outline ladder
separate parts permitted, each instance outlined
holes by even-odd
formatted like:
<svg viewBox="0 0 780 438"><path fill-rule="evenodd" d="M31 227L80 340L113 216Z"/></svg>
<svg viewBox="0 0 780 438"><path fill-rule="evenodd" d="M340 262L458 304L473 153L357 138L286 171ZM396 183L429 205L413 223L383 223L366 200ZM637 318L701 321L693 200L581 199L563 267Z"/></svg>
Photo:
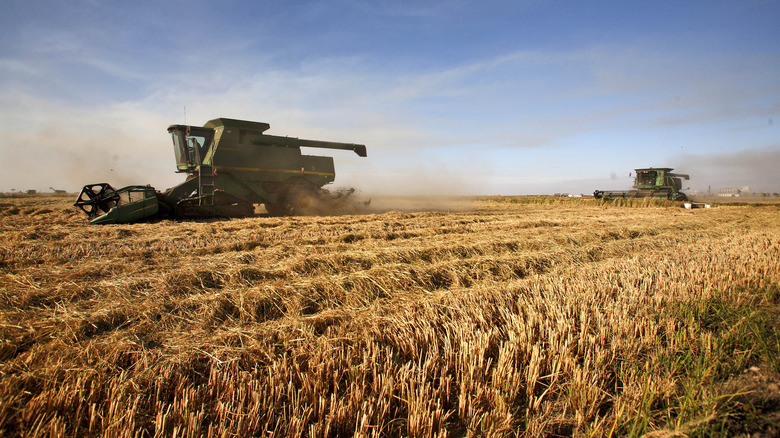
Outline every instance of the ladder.
<svg viewBox="0 0 780 438"><path fill-rule="evenodd" d="M201 164L198 169L199 187L199 202L198 200L199 205L214 205L214 192L215 188L214 183L215 178L214 169L212 165Z"/></svg>

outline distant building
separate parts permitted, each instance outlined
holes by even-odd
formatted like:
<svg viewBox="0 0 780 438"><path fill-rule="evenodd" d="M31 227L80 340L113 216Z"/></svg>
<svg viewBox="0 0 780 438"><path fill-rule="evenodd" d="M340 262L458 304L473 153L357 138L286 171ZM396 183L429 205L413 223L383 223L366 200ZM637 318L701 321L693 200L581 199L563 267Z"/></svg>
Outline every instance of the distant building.
<svg viewBox="0 0 780 438"><path fill-rule="evenodd" d="M741 188L722 188L717 190L717 196L722 197L775 197L780 196L780 194L776 193L768 192L755 192L751 190L749 186L744 186Z"/></svg>
<svg viewBox="0 0 780 438"><path fill-rule="evenodd" d="M745 186L741 188L724 188L718 189L717 194L720 197L732 197L749 196L753 193L750 190L749 186Z"/></svg>

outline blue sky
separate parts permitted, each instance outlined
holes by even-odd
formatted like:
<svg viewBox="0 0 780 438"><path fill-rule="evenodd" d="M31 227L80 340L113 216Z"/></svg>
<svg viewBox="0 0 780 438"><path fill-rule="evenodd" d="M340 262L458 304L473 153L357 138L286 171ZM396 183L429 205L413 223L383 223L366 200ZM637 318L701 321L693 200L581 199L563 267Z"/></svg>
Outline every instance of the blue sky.
<svg viewBox="0 0 780 438"><path fill-rule="evenodd" d="M0 23L0 131L4 159L0 165L0 190L56 187L76 191L85 183L150 184L161 190L179 183L166 127L177 122L200 125L217 116L269 122L272 134L367 144L368 158L340 151L308 151L335 157L338 186L353 186L367 193L498 194L590 193L594 190L629 188L629 172L638 167L671 167L691 175L691 189L750 186L753 190L780 191L780 1L439 1L284 1L69 1L5 0Z"/></svg>

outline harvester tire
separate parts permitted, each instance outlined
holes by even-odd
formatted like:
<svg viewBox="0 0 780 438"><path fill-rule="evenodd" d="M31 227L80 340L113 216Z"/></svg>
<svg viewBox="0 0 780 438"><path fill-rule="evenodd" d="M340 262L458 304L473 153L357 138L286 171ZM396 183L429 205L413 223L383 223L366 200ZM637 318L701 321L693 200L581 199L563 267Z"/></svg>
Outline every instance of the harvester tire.
<svg viewBox="0 0 780 438"><path fill-rule="evenodd" d="M318 214L321 206L321 200L320 188L313 186L301 184L297 184L287 188L277 203L266 203L265 207L270 216L301 216Z"/></svg>
<svg viewBox="0 0 780 438"><path fill-rule="evenodd" d="M281 201L276 203L265 203L264 206L270 216L279 217L285 216L289 216L289 210L284 202Z"/></svg>
<svg viewBox="0 0 780 438"><path fill-rule="evenodd" d="M306 215L317 214L320 201L319 188L302 185L300 186L292 187L288 192L286 198L290 213L293 215Z"/></svg>
<svg viewBox="0 0 780 438"><path fill-rule="evenodd" d="M198 198L198 197L189 198L179 201L174 208L174 216L179 219L193 219L217 217L230 218L248 217L254 215L254 205L221 190L217 190L214 194L214 199L210 204L207 198ZM207 200L204 202L200 202L203 199Z"/></svg>

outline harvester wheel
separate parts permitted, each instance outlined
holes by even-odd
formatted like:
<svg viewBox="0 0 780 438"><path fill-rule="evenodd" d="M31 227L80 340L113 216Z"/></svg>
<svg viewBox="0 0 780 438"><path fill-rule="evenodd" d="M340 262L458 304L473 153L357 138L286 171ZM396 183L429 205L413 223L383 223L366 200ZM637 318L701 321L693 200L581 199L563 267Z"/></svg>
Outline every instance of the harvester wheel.
<svg viewBox="0 0 780 438"><path fill-rule="evenodd" d="M299 188L292 191L290 195L289 202L288 200L293 215L304 215L313 213L314 208L317 202L317 195L315 191L308 188Z"/></svg>
<svg viewBox="0 0 780 438"><path fill-rule="evenodd" d="M216 190L214 194L214 198L209 202L208 198L203 198L195 197L184 199L178 202L174 208L174 216L180 219L221 217L226 218L249 217L254 215L254 205L240 198L224 192L221 190Z"/></svg>
<svg viewBox="0 0 780 438"><path fill-rule="evenodd" d="M319 205L321 200L320 197L319 188L306 185L296 185L287 188L277 203L266 203L265 207L270 216L290 216L318 214Z"/></svg>
<svg viewBox="0 0 780 438"><path fill-rule="evenodd" d="M265 208L270 216L295 216L318 215L349 214L361 211L370 204L370 200L359 203L353 199L354 189L342 189L332 192L314 185L302 183L286 187L275 203L264 203Z"/></svg>
<svg viewBox="0 0 780 438"><path fill-rule="evenodd" d="M290 214L286 204L282 201L275 203L265 203L264 206L270 216L278 217L283 216L289 216Z"/></svg>

